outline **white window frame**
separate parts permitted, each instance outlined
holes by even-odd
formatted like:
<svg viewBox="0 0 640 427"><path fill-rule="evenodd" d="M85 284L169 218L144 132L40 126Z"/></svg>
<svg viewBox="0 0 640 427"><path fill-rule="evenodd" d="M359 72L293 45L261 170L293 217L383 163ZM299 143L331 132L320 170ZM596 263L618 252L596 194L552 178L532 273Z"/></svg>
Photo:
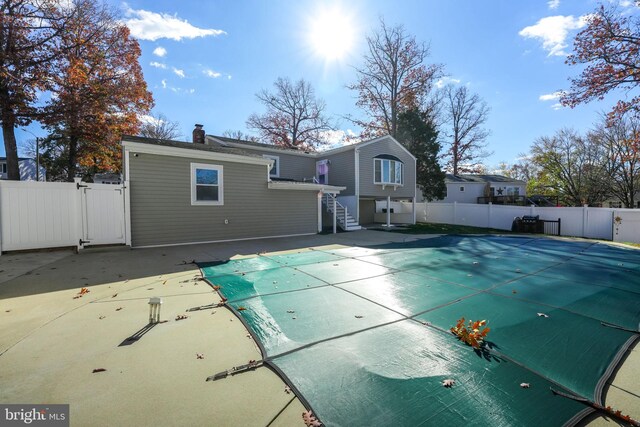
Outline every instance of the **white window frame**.
<svg viewBox="0 0 640 427"><path fill-rule="evenodd" d="M280 158L279 156L271 155L263 155L264 158L266 158L274 160L275 166L275 171L274 171L270 169L269 172L269 176L272 177L279 178L280 176Z"/></svg>
<svg viewBox="0 0 640 427"><path fill-rule="evenodd" d="M404 162L400 160L389 159L383 158L374 158L373 171L373 179L375 185L390 186L398 187L404 186L405 168ZM395 164L399 163L401 166L401 182L385 182L383 179L383 162L389 162L389 175L391 175L391 162L395 163L394 164L394 176L395 174ZM377 162L380 162L380 181L376 181L376 166Z"/></svg>
<svg viewBox="0 0 640 427"><path fill-rule="evenodd" d="M320 175L318 172L318 166L322 164L326 164L327 166L327 172L324 174L325 178L325 182L322 184L328 185L329 183L329 170L330 162L327 158L322 160L316 161L316 172L315 176L317 181L320 182Z"/></svg>
<svg viewBox="0 0 640 427"><path fill-rule="evenodd" d="M195 163L191 163L191 176L190 180L191 192L191 205L198 206L220 206L224 205L224 190L223 186L224 182L223 175L223 166L219 165ZM200 201L196 200L197 195L196 172L197 169L216 170L218 173L218 201Z"/></svg>

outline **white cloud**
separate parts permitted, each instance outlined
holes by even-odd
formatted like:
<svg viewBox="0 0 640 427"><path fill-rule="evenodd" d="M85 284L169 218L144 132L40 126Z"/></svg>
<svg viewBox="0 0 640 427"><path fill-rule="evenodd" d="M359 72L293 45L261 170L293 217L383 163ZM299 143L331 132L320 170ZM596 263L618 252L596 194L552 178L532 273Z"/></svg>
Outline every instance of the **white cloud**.
<svg viewBox="0 0 640 427"><path fill-rule="evenodd" d="M318 147L320 151L324 151L337 148L344 146L351 145L360 142L360 141L356 134L350 129L345 130L333 130L325 131L321 132L321 139L327 144Z"/></svg>
<svg viewBox="0 0 640 427"><path fill-rule="evenodd" d="M154 49L153 54L159 57L163 57L166 55L167 51L166 49L160 46L159 46Z"/></svg>
<svg viewBox="0 0 640 427"><path fill-rule="evenodd" d="M445 76L437 81L435 84L436 87L440 89L448 84L458 84L462 81L459 79L457 79Z"/></svg>
<svg viewBox="0 0 640 427"><path fill-rule="evenodd" d="M556 103L552 105L551 108L555 110L559 110L563 108L563 105L559 103Z"/></svg>
<svg viewBox="0 0 640 427"><path fill-rule="evenodd" d="M153 61L148 65L150 65L157 68L165 69L168 67L165 64L154 61Z"/></svg>
<svg viewBox="0 0 640 427"><path fill-rule="evenodd" d="M519 35L525 38L532 38L541 40L543 49L549 52L547 56L566 56L567 54L564 50L567 46L566 40L570 31L583 28L587 23L587 15L575 18L572 15L566 16L559 15L542 18L535 25L526 27L519 32Z"/></svg>
<svg viewBox="0 0 640 427"><path fill-rule="evenodd" d="M172 69L174 73L180 77L181 78L185 78L185 75L184 70L173 67Z"/></svg>
<svg viewBox="0 0 640 427"><path fill-rule="evenodd" d="M558 8L560 4L560 0L549 0L547 3L549 9L554 10Z"/></svg>
<svg viewBox="0 0 640 427"><path fill-rule="evenodd" d="M167 87L167 83L166 79L162 79L164 80L161 80L161 84L163 89L166 89Z"/></svg>
<svg viewBox="0 0 640 427"><path fill-rule="evenodd" d="M206 29L198 28L190 24L185 20L179 18L175 15L157 13L144 10L135 10L128 8L126 12L127 20L126 18L125 23L130 30L132 35L138 39L154 41L160 39L165 38L179 41L183 39L190 39L209 36L217 36L223 34L227 34L223 30L215 29Z"/></svg>
<svg viewBox="0 0 640 427"><path fill-rule="evenodd" d="M217 78L221 76L222 74L219 72L214 71L210 69L206 69L202 72L207 76L213 78Z"/></svg>
<svg viewBox="0 0 640 427"><path fill-rule="evenodd" d="M160 126L164 121L158 118L156 118L150 115L139 115L138 117L141 122L145 124L150 124L156 126Z"/></svg>
<svg viewBox="0 0 640 427"><path fill-rule="evenodd" d="M544 94L539 97L539 100L542 101L549 101L559 99L563 94L563 92L561 91L557 91L549 94Z"/></svg>

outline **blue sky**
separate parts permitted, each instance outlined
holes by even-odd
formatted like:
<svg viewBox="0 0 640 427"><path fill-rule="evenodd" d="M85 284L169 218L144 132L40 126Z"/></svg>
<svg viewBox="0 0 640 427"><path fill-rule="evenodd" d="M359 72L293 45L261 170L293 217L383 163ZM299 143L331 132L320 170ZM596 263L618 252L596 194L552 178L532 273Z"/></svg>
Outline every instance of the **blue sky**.
<svg viewBox="0 0 640 427"><path fill-rule="evenodd" d="M365 49L365 35L378 28L380 16L390 25L401 24L420 41L431 43L430 62L443 63L450 82L467 85L490 105L488 149L495 153L485 161L491 166L503 161L511 163L540 136L550 135L565 125L584 131L591 127L600 112L611 109L613 98L572 109L558 107L554 93L569 86L568 77L577 75L580 69L564 64L574 35L583 24L581 17L595 9L599 3L591 0L467 1L456 0L424 1L417 0L285 1L272 0L221 1L130 0L126 3L112 1L114 6L121 9L125 21L139 41L142 49L141 63L145 78L156 102L154 111L180 123L184 136L189 137L194 123L202 123L207 134L220 134L226 130L246 130L245 121L251 113L263 111L254 93L271 86L277 77L305 78L327 104L327 112L337 118L362 114L355 105L355 94L344 87L356 79L353 67L359 65ZM326 15L332 17L346 33L338 35L333 44L311 39L316 27L324 37L333 38L331 26L324 23ZM359 131L347 119L339 119L341 131ZM31 135L17 129L18 141L30 139ZM338 58L329 58L332 46L343 54ZM33 124L28 130L39 135L45 134Z"/></svg>

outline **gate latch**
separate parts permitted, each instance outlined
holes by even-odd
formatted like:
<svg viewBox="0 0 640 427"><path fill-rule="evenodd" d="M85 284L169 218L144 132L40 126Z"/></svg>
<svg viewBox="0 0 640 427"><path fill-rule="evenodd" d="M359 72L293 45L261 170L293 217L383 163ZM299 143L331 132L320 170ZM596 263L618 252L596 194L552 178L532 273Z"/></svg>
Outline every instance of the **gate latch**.
<svg viewBox="0 0 640 427"><path fill-rule="evenodd" d="M84 240L80 239L79 242L79 246L84 246L82 245L86 244L91 242L88 240Z"/></svg>

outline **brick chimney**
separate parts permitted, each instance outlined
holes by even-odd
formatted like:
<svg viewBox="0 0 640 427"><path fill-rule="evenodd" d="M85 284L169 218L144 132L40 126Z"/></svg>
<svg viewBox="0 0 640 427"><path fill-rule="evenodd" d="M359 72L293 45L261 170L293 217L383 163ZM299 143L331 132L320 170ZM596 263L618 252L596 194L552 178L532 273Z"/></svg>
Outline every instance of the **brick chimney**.
<svg viewBox="0 0 640 427"><path fill-rule="evenodd" d="M195 124L195 128L192 133L192 141L195 145L195 143L200 144L204 144L205 142L205 132L203 129L203 125L201 124Z"/></svg>

